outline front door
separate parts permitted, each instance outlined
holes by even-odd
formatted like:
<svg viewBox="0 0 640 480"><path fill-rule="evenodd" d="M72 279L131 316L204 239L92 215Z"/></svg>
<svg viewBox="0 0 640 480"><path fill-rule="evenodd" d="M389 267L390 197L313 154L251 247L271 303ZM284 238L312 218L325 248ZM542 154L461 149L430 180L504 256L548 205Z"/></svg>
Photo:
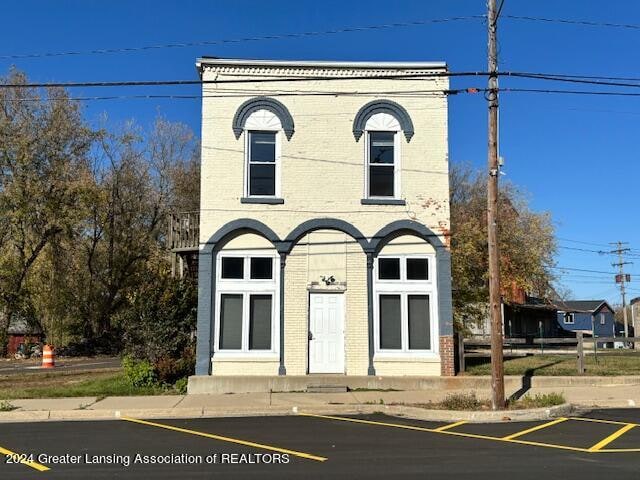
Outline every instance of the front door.
<svg viewBox="0 0 640 480"><path fill-rule="evenodd" d="M333 293L310 293L309 342L309 373L344 373L344 295Z"/></svg>

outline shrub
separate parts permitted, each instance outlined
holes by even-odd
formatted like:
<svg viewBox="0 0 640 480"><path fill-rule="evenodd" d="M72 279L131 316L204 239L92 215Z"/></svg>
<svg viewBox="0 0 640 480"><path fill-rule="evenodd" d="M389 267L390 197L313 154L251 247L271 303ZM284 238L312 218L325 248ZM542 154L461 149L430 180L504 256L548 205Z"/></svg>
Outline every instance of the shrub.
<svg viewBox="0 0 640 480"><path fill-rule="evenodd" d="M118 315L117 321L123 332L124 351L134 358L151 362L159 381L170 385L181 378L192 374L195 366L195 355L194 342L197 306L197 290L191 281L160 276L154 278L152 283L144 285L129 300L129 306Z"/></svg>
<svg viewBox="0 0 640 480"><path fill-rule="evenodd" d="M482 404L476 397L475 393L465 393L457 394L448 394L445 399L441 402L441 406L445 409L452 410L474 410L479 408Z"/></svg>
<svg viewBox="0 0 640 480"><path fill-rule="evenodd" d="M538 408L549 407L565 403L566 401L562 393L553 392L546 394L537 394L533 396L526 395L516 402L519 408Z"/></svg>
<svg viewBox="0 0 640 480"><path fill-rule="evenodd" d="M176 381L174 385L174 388L178 394L186 394L187 392L188 380L185 376Z"/></svg>
<svg viewBox="0 0 640 480"><path fill-rule="evenodd" d="M150 387L156 385L156 374L153 365L147 360L137 360L129 356L125 356L123 359L123 368L125 376L130 384L135 387Z"/></svg>
<svg viewBox="0 0 640 480"><path fill-rule="evenodd" d="M0 412L8 412L16 409L19 408L15 406L8 401L5 400L5 401L0 402Z"/></svg>

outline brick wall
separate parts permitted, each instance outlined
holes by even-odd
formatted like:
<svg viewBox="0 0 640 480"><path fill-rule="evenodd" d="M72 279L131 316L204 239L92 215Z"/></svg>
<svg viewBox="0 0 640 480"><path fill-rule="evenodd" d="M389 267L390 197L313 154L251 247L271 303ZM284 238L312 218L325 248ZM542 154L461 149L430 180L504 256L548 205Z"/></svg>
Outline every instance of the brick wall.
<svg viewBox="0 0 640 480"><path fill-rule="evenodd" d="M441 376L455 376L455 344L453 336L440 336L440 346L441 368Z"/></svg>

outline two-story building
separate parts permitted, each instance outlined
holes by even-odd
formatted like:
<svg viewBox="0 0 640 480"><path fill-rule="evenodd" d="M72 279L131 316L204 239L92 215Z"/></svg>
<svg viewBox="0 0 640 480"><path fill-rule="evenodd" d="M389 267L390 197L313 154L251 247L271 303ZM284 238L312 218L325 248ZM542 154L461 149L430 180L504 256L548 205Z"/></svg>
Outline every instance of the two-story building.
<svg viewBox="0 0 640 480"><path fill-rule="evenodd" d="M259 376L276 378L322 374L344 376L342 381L361 377L454 375L450 261L447 114L448 67L442 62L385 63L245 60L202 58L196 64L203 81L199 285L196 375L190 379L189 392L210 392L215 381L230 376Z"/></svg>

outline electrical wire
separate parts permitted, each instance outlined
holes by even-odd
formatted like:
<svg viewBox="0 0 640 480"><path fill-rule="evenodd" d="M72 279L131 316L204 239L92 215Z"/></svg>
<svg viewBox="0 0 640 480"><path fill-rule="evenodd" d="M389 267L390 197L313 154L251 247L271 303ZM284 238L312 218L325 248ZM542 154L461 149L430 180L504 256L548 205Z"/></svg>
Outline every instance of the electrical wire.
<svg viewBox="0 0 640 480"><path fill-rule="evenodd" d="M153 80L131 81L108 81L86 82L39 82L19 84L0 83L0 88L5 89L40 88L49 88L53 87L68 88L121 87L160 86L216 85L221 84L251 84L287 82L322 81L381 80L428 79L443 77L476 76L487 76L486 72L477 71L461 72L433 71L426 71L417 73L380 74L372 75L348 75L337 77L317 76L284 76L264 78L242 78L206 80L202 79L196 80Z"/></svg>
<svg viewBox="0 0 640 480"><path fill-rule="evenodd" d="M29 59L68 56L96 55L109 54L128 53L161 49L219 45L270 40L294 39L327 35L409 27L451 22L484 19L486 15L469 15L435 19L430 19L405 22L398 22L374 25L343 27L329 30L286 33L227 39L222 39L207 41L199 41L159 44L136 47L110 48L86 50L66 51L37 53L0 55L0 59Z"/></svg>
<svg viewBox="0 0 640 480"><path fill-rule="evenodd" d="M596 27L604 27L626 29L640 30L640 24L633 24L595 21L560 18L555 18L528 16L514 15L502 15L502 18L512 20L529 21L551 23L565 24L585 26Z"/></svg>

